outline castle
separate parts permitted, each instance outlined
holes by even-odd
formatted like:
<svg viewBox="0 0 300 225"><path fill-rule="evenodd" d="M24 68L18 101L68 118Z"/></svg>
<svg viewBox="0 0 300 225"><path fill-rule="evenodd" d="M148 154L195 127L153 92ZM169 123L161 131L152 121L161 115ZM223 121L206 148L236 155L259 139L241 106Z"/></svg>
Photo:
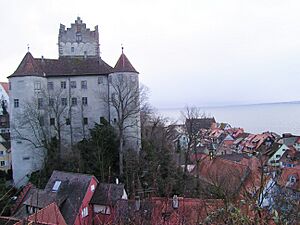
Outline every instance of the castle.
<svg viewBox="0 0 300 225"><path fill-rule="evenodd" d="M68 151L76 143L89 135L89 129L93 128L96 123L100 123L103 118L113 125L119 124L120 115L113 99L127 89L133 91L139 89L139 80L138 73L123 52L113 68L101 59L100 55L98 26L92 31L86 27L85 23L78 17L71 27L66 29L64 25L60 25L58 40L59 59L36 58L28 51L14 73L8 77L9 81L10 94L9 98L10 110L11 138L13 179L16 186L20 186L28 182L28 175L42 168L46 151L43 145L47 138L52 138L59 135L64 151ZM124 149L129 148L139 151L141 144L140 121L140 114L139 110L130 112L124 122ZM135 107L139 104L138 94L133 98Z"/></svg>

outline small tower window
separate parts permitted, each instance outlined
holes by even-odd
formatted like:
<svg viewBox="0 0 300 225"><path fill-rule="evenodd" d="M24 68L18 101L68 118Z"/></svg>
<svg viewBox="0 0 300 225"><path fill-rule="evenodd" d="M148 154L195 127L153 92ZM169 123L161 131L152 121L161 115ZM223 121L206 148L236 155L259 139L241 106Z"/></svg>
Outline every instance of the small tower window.
<svg viewBox="0 0 300 225"><path fill-rule="evenodd" d="M74 47L71 47L71 51L73 54L74 50Z"/></svg>
<svg viewBox="0 0 300 225"><path fill-rule="evenodd" d="M81 42L82 41L82 37L81 33L77 33L76 36L76 40L77 42Z"/></svg>

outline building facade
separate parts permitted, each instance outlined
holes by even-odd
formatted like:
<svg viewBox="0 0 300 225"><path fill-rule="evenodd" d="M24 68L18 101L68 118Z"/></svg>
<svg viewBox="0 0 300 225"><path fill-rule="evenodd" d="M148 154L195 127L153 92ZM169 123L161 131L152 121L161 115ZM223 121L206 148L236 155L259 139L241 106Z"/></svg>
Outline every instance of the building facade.
<svg viewBox="0 0 300 225"><path fill-rule="evenodd" d="M139 80L138 73L123 52L113 68L102 60L99 54L99 38L98 27L93 31L87 28L79 17L67 30L64 25L60 25L58 40L59 59L34 58L31 53L27 52L17 69L9 78L10 88L10 108L12 163L14 181L17 186L25 184L29 174L42 168L45 155L47 154L43 144L47 140L59 136L62 144L62 154L68 154L73 145L89 135L89 129L93 128L96 123L100 123L101 119L105 119L114 125L118 124L118 110L113 103L116 96L124 94L127 90L131 90L130 94L135 94L135 90L139 90ZM132 149L139 151L141 145L140 120L140 114L138 110L128 116L125 122L126 126L125 134L124 149ZM139 97L137 93L134 106L139 106ZM115 85L120 85L123 87L118 89Z"/></svg>

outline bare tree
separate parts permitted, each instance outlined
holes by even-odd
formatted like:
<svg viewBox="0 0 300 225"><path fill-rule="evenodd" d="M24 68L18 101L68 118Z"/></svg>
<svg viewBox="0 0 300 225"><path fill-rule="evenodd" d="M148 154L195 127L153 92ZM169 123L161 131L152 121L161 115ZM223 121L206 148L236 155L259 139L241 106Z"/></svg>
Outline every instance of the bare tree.
<svg viewBox="0 0 300 225"><path fill-rule="evenodd" d="M110 90L108 95L106 94L102 95L102 100L108 103L111 109L110 120L114 125L117 129L118 136L119 140L119 170L120 176L123 176L124 170L124 166L123 162L124 158L124 145L128 138L132 138L134 137L139 139L140 133L139 134L140 124L140 102L144 99L145 95L145 88L143 87L139 88L138 79L122 74L117 77L109 77L109 84ZM135 148L138 148L139 144L137 144ZM136 141L140 143L140 140L136 140ZM129 142L125 144L129 146ZM138 151L140 149L133 149Z"/></svg>

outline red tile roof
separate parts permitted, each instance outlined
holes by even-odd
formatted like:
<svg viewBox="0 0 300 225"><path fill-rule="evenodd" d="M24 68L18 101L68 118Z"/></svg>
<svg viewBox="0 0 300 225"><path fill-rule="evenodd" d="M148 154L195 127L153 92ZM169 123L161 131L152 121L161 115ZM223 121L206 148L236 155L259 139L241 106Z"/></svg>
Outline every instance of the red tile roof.
<svg viewBox="0 0 300 225"><path fill-rule="evenodd" d="M60 211L60 210L56 204L57 203L53 203L49 205L33 214L28 217L27 220L31 222L35 222L40 224L55 225L67 225ZM17 223L14 225L20 225L23 223L21 222Z"/></svg>
<svg viewBox="0 0 300 225"><path fill-rule="evenodd" d="M117 62L114 68L114 72L131 72L138 73L132 65L124 53L122 51L122 53Z"/></svg>
<svg viewBox="0 0 300 225"><path fill-rule="evenodd" d="M293 168L283 168L282 173L278 182L279 185L287 187L297 191L300 191L300 166L297 166ZM290 177L292 176L296 178L296 182L295 183L291 183L290 181Z"/></svg>
<svg viewBox="0 0 300 225"><path fill-rule="evenodd" d="M7 94L8 96L9 92L9 86L8 82L0 82L0 86L1 84L3 88Z"/></svg>

